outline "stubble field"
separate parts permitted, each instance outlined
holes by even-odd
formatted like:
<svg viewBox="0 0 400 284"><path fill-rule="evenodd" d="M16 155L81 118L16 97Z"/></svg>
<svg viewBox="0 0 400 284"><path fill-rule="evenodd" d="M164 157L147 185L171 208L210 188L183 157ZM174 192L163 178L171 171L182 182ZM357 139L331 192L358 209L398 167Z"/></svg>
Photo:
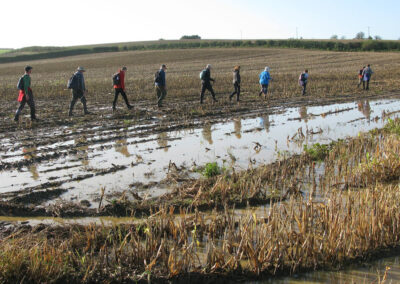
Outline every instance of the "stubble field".
<svg viewBox="0 0 400 284"><path fill-rule="evenodd" d="M400 223L398 201L400 121L394 119L400 111L398 95L400 88L400 53L332 52L286 49L241 48L235 49L218 48L107 53L21 63L0 64L0 95L3 102L0 106L0 224L0 280L5 282L24 281L88 282L99 281L177 281L204 281L257 279L323 268L337 268L350 263L371 258L399 246L398 228ZM26 109L19 125L12 120L17 105L16 83L27 63L33 66L32 83L39 122L31 123ZM71 95L65 84L77 66L84 66L89 110L94 114L84 116L81 104L77 102L73 118L67 116ZM113 96L111 77L122 66L127 66L126 84L128 97L134 109L128 111L119 97L117 113L111 111ZM219 102L214 104L208 95L204 105L199 104L200 82L199 73L207 64L213 64L212 77ZM167 64L167 95L163 108L157 109L153 81L154 74L161 64ZM241 103L229 102L228 96L232 90L232 68L241 65L242 87ZM259 97L258 75L266 66L271 68L270 96L265 100ZM369 92L356 87L358 70L369 63L374 71ZM307 67L310 75L307 96L302 96L297 82L299 75ZM100 219L105 216L129 218ZM82 217L72 221L66 217Z"/></svg>

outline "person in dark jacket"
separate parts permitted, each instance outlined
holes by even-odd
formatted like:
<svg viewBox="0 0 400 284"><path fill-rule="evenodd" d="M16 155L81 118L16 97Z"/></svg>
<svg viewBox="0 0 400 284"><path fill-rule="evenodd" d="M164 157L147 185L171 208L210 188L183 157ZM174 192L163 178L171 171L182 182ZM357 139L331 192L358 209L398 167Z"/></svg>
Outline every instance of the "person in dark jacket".
<svg viewBox="0 0 400 284"><path fill-rule="evenodd" d="M235 66L234 69L233 74L233 78L234 92L232 92L229 98L231 101L235 93L237 96L237 102L238 102L241 100L239 99L240 95L240 86L241 82L240 71L240 66Z"/></svg>
<svg viewBox="0 0 400 284"><path fill-rule="evenodd" d="M69 116L73 116L73 110L74 106L78 99L80 99L83 105L84 113L86 115L91 113L87 110L87 106L86 102L85 93L87 93L87 90L85 86L85 82L83 74L86 70L82 67L78 67L76 72L75 72L74 76L76 76L78 81L76 89L72 89L72 99L70 105L69 112Z"/></svg>
<svg viewBox="0 0 400 284"><path fill-rule="evenodd" d="M117 84L114 84L115 95L113 103L113 107L112 108L114 112L116 109L116 105L119 94L121 94L126 104L128 109L132 109L133 107L129 104L127 96L125 90L125 76L127 69L125 66L121 68L117 74L117 76L119 79Z"/></svg>
<svg viewBox="0 0 400 284"><path fill-rule="evenodd" d="M208 64L201 74L202 74L201 78L202 82L202 86L200 100L200 104L203 104L204 94L206 90L209 90L213 98L214 102L218 102L218 100L216 98L214 91L212 87L211 82L215 82L215 80L211 78L210 69L211 71L211 66L212 65Z"/></svg>
<svg viewBox="0 0 400 284"><path fill-rule="evenodd" d="M167 68L165 64L161 65L161 66L159 71L157 71L155 81L155 86L157 98L157 103L158 107L162 107L162 102L166 96L167 95L166 82L166 76L165 71L166 73Z"/></svg>
<svg viewBox="0 0 400 284"><path fill-rule="evenodd" d="M304 96L306 93L306 89L308 81L309 76L307 68L306 70L305 68L304 72L301 73L299 77L299 84L302 88L302 95Z"/></svg>
<svg viewBox="0 0 400 284"><path fill-rule="evenodd" d="M22 86L20 86L19 93L18 101L20 102L19 108L17 110L15 114L14 120L18 122L19 120L19 116L23 109L26 103L27 103L30 108L30 112L31 118L32 121L37 120L35 113L35 106L33 94L31 87L31 79L30 75L32 71L33 67L29 66L25 66L25 73L21 79L19 80L22 80Z"/></svg>

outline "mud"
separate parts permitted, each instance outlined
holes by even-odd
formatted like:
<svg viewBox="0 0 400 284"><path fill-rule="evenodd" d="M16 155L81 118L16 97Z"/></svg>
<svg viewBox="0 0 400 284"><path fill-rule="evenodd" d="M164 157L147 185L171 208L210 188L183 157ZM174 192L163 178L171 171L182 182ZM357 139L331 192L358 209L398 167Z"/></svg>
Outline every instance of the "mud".
<svg viewBox="0 0 400 284"><path fill-rule="evenodd" d="M0 135L0 182L1 215L12 216L97 216L99 205L106 206L123 197L132 200L153 200L171 192L184 183L201 177L201 169L206 163L216 161L220 166L240 170L271 163L276 160L302 151L304 144L325 143L355 135L360 131L366 131L383 125L385 118L397 116L400 111L399 99L393 94L377 96L366 96L359 100L349 97L339 97L335 99L318 99L311 101L307 98L294 99L284 102L274 98L266 102L245 102L241 105L231 104L208 105L191 111L191 115L186 117L171 105L160 110L150 107L144 102L136 106L134 113L119 111L116 115L109 114L106 108L99 108L99 113L91 116L79 116L69 119L56 116L53 121L46 120L34 124L26 123L27 118L19 125L13 124L8 117L1 118ZM61 204L69 210L59 210Z"/></svg>

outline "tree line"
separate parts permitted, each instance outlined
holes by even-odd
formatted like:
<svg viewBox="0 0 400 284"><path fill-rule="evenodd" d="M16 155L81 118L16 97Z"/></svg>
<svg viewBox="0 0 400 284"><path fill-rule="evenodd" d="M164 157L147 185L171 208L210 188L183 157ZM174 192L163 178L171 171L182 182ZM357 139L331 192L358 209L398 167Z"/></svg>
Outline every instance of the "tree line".
<svg viewBox="0 0 400 284"><path fill-rule="evenodd" d="M336 51L400 51L400 41L363 40L306 40L288 39L286 40L201 40L179 41L161 41L153 43L139 44L123 44L112 46L80 47L82 48L62 48L32 47L36 53L32 54L23 54L11 56L10 54L0 56L0 63L24 61L41 59L56 58L93 53L112 52L135 50L151 50L174 49L207 48L218 47L218 48L241 47L268 47L291 48L314 49ZM30 51L30 48L24 48L24 51Z"/></svg>

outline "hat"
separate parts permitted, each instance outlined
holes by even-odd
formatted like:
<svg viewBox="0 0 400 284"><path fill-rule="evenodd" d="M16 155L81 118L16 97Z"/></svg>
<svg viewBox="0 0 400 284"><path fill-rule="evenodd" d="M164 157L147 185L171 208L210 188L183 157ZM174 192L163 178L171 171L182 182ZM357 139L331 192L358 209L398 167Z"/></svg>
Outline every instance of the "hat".
<svg viewBox="0 0 400 284"><path fill-rule="evenodd" d="M121 70L126 71L127 69L126 65L125 67L124 65L121 69Z"/></svg>
<svg viewBox="0 0 400 284"><path fill-rule="evenodd" d="M167 66L164 64L162 64L161 67L162 69L165 68L167 69Z"/></svg>
<svg viewBox="0 0 400 284"><path fill-rule="evenodd" d="M83 71L84 73L85 69L85 68L81 66L80 65L77 69L77 71Z"/></svg>
<svg viewBox="0 0 400 284"><path fill-rule="evenodd" d="M29 72L28 71L33 69L33 67L32 67L28 65L29 66L27 66L24 68L25 72Z"/></svg>
<svg viewBox="0 0 400 284"><path fill-rule="evenodd" d="M267 65L264 70L268 72L270 69Z"/></svg>

